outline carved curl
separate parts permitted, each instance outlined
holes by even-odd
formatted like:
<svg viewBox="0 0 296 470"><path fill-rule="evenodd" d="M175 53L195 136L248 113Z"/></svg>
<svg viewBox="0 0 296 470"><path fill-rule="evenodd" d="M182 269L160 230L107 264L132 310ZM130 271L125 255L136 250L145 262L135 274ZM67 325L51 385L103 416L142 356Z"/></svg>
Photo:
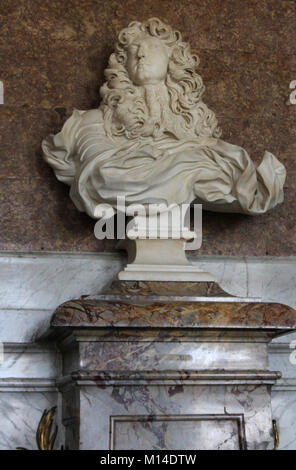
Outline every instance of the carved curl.
<svg viewBox="0 0 296 470"><path fill-rule="evenodd" d="M106 81L99 91L102 98L101 109L103 110L106 129L108 134L119 135L124 135L129 138L134 138L140 135L145 136L154 134L157 123L153 123L149 117L149 113L144 99L139 88L133 84L126 69L127 51L128 47L139 34L146 34L164 41L167 46L171 48L171 52L166 80L166 84L170 99L170 108L173 113L182 117L185 128L193 131L198 136L210 136L219 137L221 133L215 115L202 100L202 96L205 90L201 76L196 72L199 62L198 56L191 53L189 44L182 41L181 33L173 29L156 18L152 18L145 22L133 22L126 28L121 31L115 46L115 52L110 56L108 66L105 72ZM131 104L129 111L133 117L130 123L114 121L114 113L118 103L122 103L126 99L130 100Z"/></svg>

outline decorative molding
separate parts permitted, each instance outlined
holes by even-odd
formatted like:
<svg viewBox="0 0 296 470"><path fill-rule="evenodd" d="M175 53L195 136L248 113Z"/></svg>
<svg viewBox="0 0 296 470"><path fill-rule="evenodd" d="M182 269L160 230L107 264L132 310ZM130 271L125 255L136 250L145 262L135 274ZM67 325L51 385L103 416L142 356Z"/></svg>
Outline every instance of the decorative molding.
<svg viewBox="0 0 296 470"><path fill-rule="evenodd" d="M284 377L279 380L276 383L272 388L272 392L292 392L296 391L296 378L289 377L289 378Z"/></svg>
<svg viewBox="0 0 296 470"><path fill-rule="evenodd" d="M208 414L174 415L132 415L110 416L110 441L109 446L110 450L115 450L116 428L116 424L122 422L128 423L137 422L149 423L154 422L167 422L171 421L175 422L186 421L192 422L193 421L235 421L237 425L239 446L239 450L247 450L245 431L244 414L230 414L226 413L224 414Z"/></svg>
<svg viewBox="0 0 296 470"><path fill-rule="evenodd" d="M113 386L118 385L122 386L129 385L158 385L162 386L191 385L262 385L260 384L273 385L281 375L279 372L261 371L256 370L246 371L205 370L199 371L191 370L169 371L165 370L161 371L108 371L108 375L102 371L83 371L76 372L57 380L57 385L60 390L71 385L90 386Z"/></svg>
<svg viewBox="0 0 296 470"><path fill-rule="evenodd" d="M58 349L54 343L16 343L4 342L4 354L9 353L16 354L20 354L27 353L32 354L37 353L35 354L46 353L58 353Z"/></svg>
<svg viewBox="0 0 296 470"><path fill-rule="evenodd" d="M56 384L56 379L42 378L0 378L0 392L57 392L58 390Z"/></svg>
<svg viewBox="0 0 296 470"><path fill-rule="evenodd" d="M290 343L270 343L268 347L269 347L269 353L272 354L291 354L291 352Z"/></svg>

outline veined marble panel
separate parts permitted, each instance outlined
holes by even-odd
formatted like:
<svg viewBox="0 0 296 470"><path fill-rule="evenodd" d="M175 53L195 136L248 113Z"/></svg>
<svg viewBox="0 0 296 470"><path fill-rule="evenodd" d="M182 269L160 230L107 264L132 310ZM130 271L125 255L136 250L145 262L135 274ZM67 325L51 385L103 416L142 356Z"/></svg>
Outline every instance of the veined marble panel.
<svg viewBox="0 0 296 470"><path fill-rule="evenodd" d="M126 261L125 255L118 253L17 253L1 252L0 257L0 309L25 310L52 310L65 301L86 294L93 295L100 292L105 285L118 273ZM278 258L267 257L249 258L202 257L198 258L189 255L190 261L213 274L221 286L232 294L241 297L259 297L266 301L276 301L296 307L296 257Z"/></svg>
<svg viewBox="0 0 296 470"><path fill-rule="evenodd" d="M5 343L4 346L3 361L0 365L0 391L1 389L1 382L3 385L3 379L9 378L26 379L55 379L59 373L61 368L61 360L60 355L54 345L38 344L31 344Z"/></svg>
<svg viewBox="0 0 296 470"><path fill-rule="evenodd" d="M0 258L0 309L45 310L52 310L65 301L89 293L95 294L119 272L124 262L124 256L109 254L76 254L54 253L13 253L9 254L1 253Z"/></svg>
<svg viewBox="0 0 296 470"><path fill-rule="evenodd" d="M277 422L277 426L279 434L279 450L296 450L296 385L295 381L286 381L285 385L275 387L275 389L272 393L272 413L273 417ZM293 386L289 388L289 383Z"/></svg>
<svg viewBox="0 0 296 470"><path fill-rule="evenodd" d="M152 417L147 415L121 416L112 416L110 421L110 450L124 450L129 448L132 441L134 450L160 449L164 445L163 449L202 450L242 450L246 448L244 430L244 422L243 415L204 415L161 415ZM187 439L183 439L185 435Z"/></svg>
<svg viewBox="0 0 296 470"><path fill-rule="evenodd" d="M272 448L272 439L270 433L270 407L268 401L268 395L262 386L253 386L249 387L244 385L220 386L196 386L186 385L186 395L183 386L174 388L165 386L135 387L126 386L116 387L106 387L97 393L96 387L83 387L80 396L80 411L83 416L80 426L80 433L83 437L80 443L81 449L110 449L110 421L109 416L119 416L123 419L130 416L139 415L148 417L154 415L158 416L185 415L240 415L244 414L245 430L249 449L258 448L258 442L261 442L261 448ZM167 441L171 435L150 426L146 431L146 449L169 449L173 443L172 439ZM188 449L186 442L187 436L175 425L179 440L177 449ZM230 445L234 445L235 438L229 440L230 434L226 434L225 439L230 441ZM96 434L96 426L99 419L100 425L100 434ZM198 441L194 448L199 450ZM260 430L256 427L260 421ZM129 431L135 433L137 429ZM146 430L141 429L142 434Z"/></svg>
<svg viewBox="0 0 296 470"><path fill-rule="evenodd" d="M40 420L44 410L50 408L58 403L58 392L25 392L21 393L8 391L8 392L1 391L0 396L0 420L1 424L0 431L0 450L14 450L18 447L24 447L28 449L37 450L36 437L36 431ZM64 440L63 429L60 424L56 442L55 449L59 449ZM58 414L55 421L60 422Z"/></svg>
<svg viewBox="0 0 296 470"><path fill-rule="evenodd" d="M35 338L38 338L44 332L48 330L52 313L51 309L36 310L32 309L12 309L0 308L0 341L7 343L29 343L34 342Z"/></svg>
<svg viewBox="0 0 296 470"><path fill-rule="evenodd" d="M247 370L256 363L256 368L262 370L267 368L266 357L266 345L263 343L251 344L239 342L216 343L214 348L209 347L214 343L201 342L162 342L158 339L155 341L146 341L143 337L143 341L123 342L124 343L110 341L83 343L80 346L81 361L80 368L91 370L156 370L182 370L223 369L242 369Z"/></svg>
<svg viewBox="0 0 296 470"><path fill-rule="evenodd" d="M218 283L227 291L234 295L244 297L259 297L266 301L274 301L284 303L296 308L296 257L276 257L247 257L241 258L235 257L231 258L217 257L202 257L198 259L188 256L193 264L198 264L202 269L206 269L215 275Z"/></svg>
<svg viewBox="0 0 296 470"><path fill-rule="evenodd" d="M291 357L292 349L289 348L289 343L272 343L269 348L269 365L271 370L281 370L284 378L288 379L292 378L296 378L296 364L292 364ZM277 347L281 345L281 348Z"/></svg>

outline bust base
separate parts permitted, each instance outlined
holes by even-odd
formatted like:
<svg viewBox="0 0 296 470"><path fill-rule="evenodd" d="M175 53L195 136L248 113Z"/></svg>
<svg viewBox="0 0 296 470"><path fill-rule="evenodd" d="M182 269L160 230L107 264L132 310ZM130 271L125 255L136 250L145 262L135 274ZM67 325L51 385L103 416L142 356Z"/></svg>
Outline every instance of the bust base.
<svg viewBox="0 0 296 470"><path fill-rule="evenodd" d="M179 265L171 265L127 264L124 270L119 273L118 276L119 280L133 281L176 281L183 282L181 281L196 282L214 282L215 280L214 276L208 272L204 272L193 266Z"/></svg>
<svg viewBox="0 0 296 470"><path fill-rule="evenodd" d="M214 276L210 273L202 271L198 266L193 266L187 259L185 250L186 244L185 239L137 239L133 240L127 239L119 243L118 247L127 251L128 255L128 264L118 275L119 279L125 281L149 281L210 282L215 282Z"/></svg>

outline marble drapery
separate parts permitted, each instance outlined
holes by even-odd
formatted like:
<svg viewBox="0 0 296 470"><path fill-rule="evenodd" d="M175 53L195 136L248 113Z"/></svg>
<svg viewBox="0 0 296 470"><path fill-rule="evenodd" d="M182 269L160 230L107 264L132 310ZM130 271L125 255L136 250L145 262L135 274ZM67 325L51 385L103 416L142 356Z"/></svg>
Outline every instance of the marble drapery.
<svg viewBox="0 0 296 470"><path fill-rule="evenodd" d="M97 218L96 208L99 204L106 203L116 207L116 196L125 196L127 205L146 202L173 204L196 201L202 203L205 209L216 211L244 213L254 215L265 212L283 201L283 189L286 173L285 168L272 153L266 151L260 165L256 168L246 151L242 148L213 137L202 137L178 138L171 133L164 133L157 138L149 136L130 140L120 136L107 136L102 111L98 109L87 111L74 111L59 134L47 136L42 145L45 160L52 166L58 179L71 186L70 195L78 210L87 212L92 218Z"/></svg>

